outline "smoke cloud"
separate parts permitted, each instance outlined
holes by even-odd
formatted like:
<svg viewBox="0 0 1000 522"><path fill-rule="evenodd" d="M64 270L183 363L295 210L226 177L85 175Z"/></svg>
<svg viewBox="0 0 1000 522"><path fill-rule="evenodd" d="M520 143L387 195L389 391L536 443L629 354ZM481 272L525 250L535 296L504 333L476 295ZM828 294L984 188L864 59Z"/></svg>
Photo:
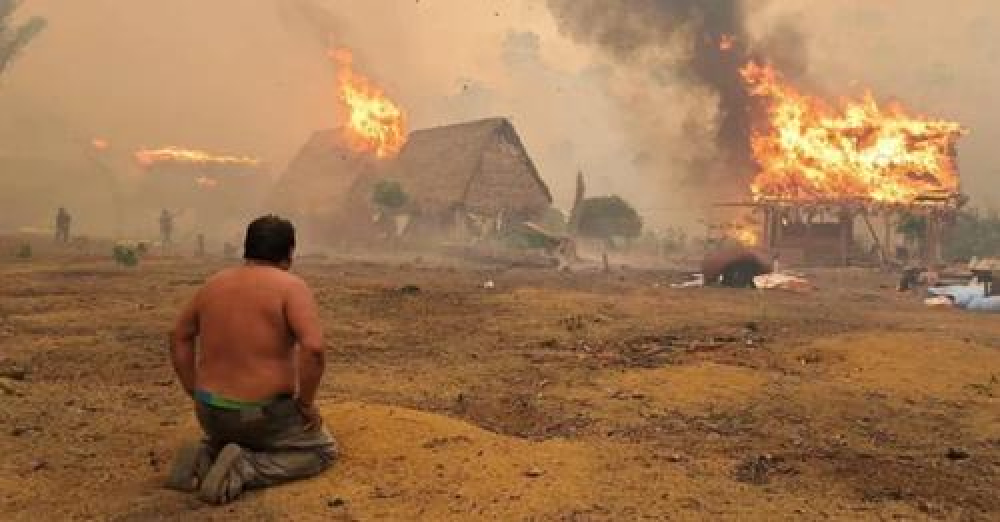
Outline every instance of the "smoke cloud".
<svg viewBox="0 0 1000 522"><path fill-rule="evenodd" d="M694 98L714 104L714 111L706 115L703 102L696 103L683 119L681 139L692 138L684 146L701 151L699 156L688 158L696 174L694 181L703 184L714 180L706 177L713 169L722 167L731 182L733 174L744 178L752 173L750 139L754 101L749 95L740 74L740 68L750 61L763 59L782 66L786 74L801 75L807 64L803 54L795 50L805 49L803 34L790 24L784 24L763 39L752 40L744 4L738 0L549 0L548 5L564 33L580 42L597 47L618 64L636 71L645 71L648 76L635 78L651 89L669 89L683 98ZM703 146L707 137L715 147L708 149ZM663 135L659 130L653 129L652 136Z"/></svg>
<svg viewBox="0 0 1000 522"><path fill-rule="evenodd" d="M373 79L407 112L410 130L499 115L511 118L560 206L569 207L578 170L585 174L590 195L619 194L637 206L652 227L695 222L698 203L741 196L754 169L747 155L748 100L736 68L753 57L770 61L810 92L851 95L868 86L880 97L895 97L918 112L960 121L972 131L959 145L963 187L981 206L1000 204L996 150L1000 45L993 36L1000 28L1000 13L990 0L967 0L960 11L938 0L743 1L729 0L425 0L406 2L395 0L170 0L31 0L14 14L14 28L38 14L50 22L45 31L21 50L0 77L0 232L23 227L50 227L55 208L64 204L76 213L74 223L85 234L109 234L120 221L129 235L156 235L159 208L129 192L129 183L138 175L130 154L139 148L173 145L262 158L273 176L279 173L314 130L339 126L334 68L325 52L333 45L352 49L358 71ZM93 138L106 139L110 147L97 155L90 145ZM178 238L197 230L180 220ZM133 209L113 212L122 199ZM724 36L730 37L731 49L721 49Z"/></svg>

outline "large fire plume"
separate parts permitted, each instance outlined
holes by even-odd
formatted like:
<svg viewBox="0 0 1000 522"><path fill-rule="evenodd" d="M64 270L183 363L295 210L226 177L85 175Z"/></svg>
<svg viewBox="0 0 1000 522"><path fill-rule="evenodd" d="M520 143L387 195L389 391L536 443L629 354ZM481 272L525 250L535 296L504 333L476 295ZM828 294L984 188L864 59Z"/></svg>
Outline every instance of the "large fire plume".
<svg viewBox="0 0 1000 522"><path fill-rule="evenodd" d="M920 195L933 192L955 193L960 189L955 157L956 142L966 132L960 124L912 115L898 103L880 105L870 92L858 100L843 100L836 108L818 98L806 95L786 83L772 67L750 63L741 71L753 95L761 98L766 104L767 124L759 126L752 139L753 154L760 170L751 188L758 199L783 199L799 201L835 201L858 200L888 203L911 203Z"/></svg>
<svg viewBox="0 0 1000 522"><path fill-rule="evenodd" d="M340 49L330 53L337 66L338 86L339 90L338 97L347 115L346 127L350 144L355 149L361 152L370 152L381 158L391 157L398 153L405 142L405 116L399 106L386 96L383 91L368 78L354 71L353 56L349 51Z"/></svg>
<svg viewBox="0 0 1000 522"><path fill-rule="evenodd" d="M150 168L160 164L185 164L209 166L234 166L257 167L262 163L259 159L249 157L212 154L204 151L185 149L171 146L158 149L142 149L135 152L134 156L139 165L145 168Z"/></svg>

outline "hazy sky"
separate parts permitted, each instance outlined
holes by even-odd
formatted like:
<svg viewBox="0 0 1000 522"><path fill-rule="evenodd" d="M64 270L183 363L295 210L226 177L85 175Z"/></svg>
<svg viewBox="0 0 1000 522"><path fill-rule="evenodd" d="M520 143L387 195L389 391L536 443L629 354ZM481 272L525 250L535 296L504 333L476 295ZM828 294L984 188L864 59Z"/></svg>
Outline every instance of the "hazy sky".
<svg viewBox="0 0 1000 522"><path fill-rule="evenodd" d="M593 49L577 45L560 33L543 0L26 0L23 11L48 17L50 25L0 80L0 155L80 156L80 142L99 135L112 141L111 155L127 166L127 155L137 147L170 144L263 157L279 172L312 130L338 125L333 70L324 54L329 42L355 50L358 69L372 76L406 109L411 129L497 115L512 118L561 205L568 204L576 169L584 169L594 192L618 192L635 201L659 226L675 220L691 199L675 179L684 173L682 112L706 101L668 82L649 83L648 71L622 70ZM926 0L774 0L748 3L755 30L762 32L779 21L791 21L807 35L810 78L829 93L844 94L870 84L879 96L897 97L922 112L963 121L972 133L961 143L961 164L966 189L980 204L1000 206L1000 166L996 161L998 62L1000 58L1000 7L987 0L938 1ZM93 173L82 172L68 184L77 192Z"/></svg>

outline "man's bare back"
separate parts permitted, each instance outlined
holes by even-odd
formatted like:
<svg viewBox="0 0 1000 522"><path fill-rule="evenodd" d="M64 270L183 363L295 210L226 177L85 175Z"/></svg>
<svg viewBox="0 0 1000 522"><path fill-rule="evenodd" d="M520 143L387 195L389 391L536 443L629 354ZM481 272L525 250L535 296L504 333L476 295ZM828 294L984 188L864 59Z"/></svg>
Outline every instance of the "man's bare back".
<svg viewBox="0 0 1000 522"><path fill-rule="evenodd" d="M181 316L177 329L197 332L199 343L195 380L195 388L234 399L252 401L268 399L280 394L294 394L296 390L295 344L301 344L304 352L323 348L316 307L309 288L300 278L277 267L250 263L243 266L223 270L208 280Z"/></svg>

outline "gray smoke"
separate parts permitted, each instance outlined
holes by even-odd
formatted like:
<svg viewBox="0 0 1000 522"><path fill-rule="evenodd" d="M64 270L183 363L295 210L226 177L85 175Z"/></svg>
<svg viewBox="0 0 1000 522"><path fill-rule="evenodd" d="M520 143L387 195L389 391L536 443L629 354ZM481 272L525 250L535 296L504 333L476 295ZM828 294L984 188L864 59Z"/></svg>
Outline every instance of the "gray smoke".
<svg viewBox="0 0 1000 522"><path fill-rule="evenodd" d="M563 32L582 43L599 47L617 63L648 68L650 84L680 81L693 88L709 90L718 100L717 116L714 126L714 139L725 162L734 172L747 173L751 170L750 137L754 101L749 95L740 75L740 68L751 60L765 60L776 64L792 76L799 76L806 67L803 36L790 24L781 24L768 35L754 42L751 35L743 2L739 0L548 0L548 5ZM693 136L706 134L691 128Z"/></svg>

